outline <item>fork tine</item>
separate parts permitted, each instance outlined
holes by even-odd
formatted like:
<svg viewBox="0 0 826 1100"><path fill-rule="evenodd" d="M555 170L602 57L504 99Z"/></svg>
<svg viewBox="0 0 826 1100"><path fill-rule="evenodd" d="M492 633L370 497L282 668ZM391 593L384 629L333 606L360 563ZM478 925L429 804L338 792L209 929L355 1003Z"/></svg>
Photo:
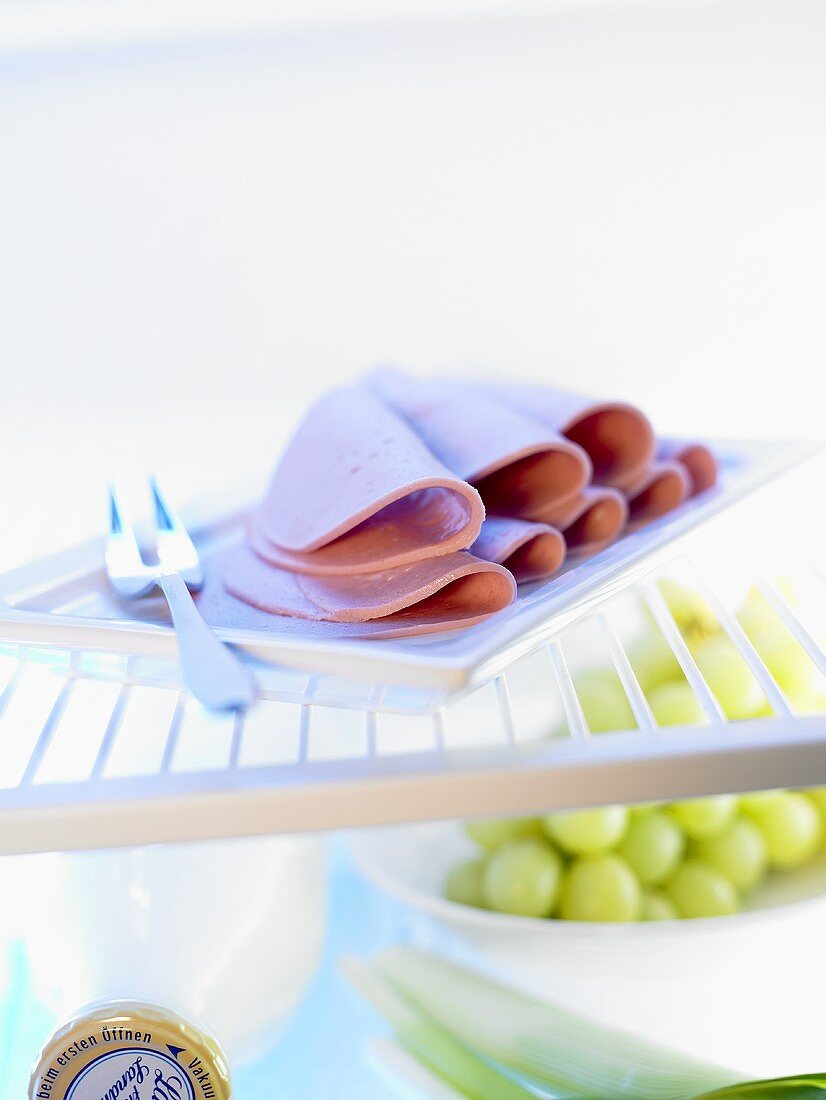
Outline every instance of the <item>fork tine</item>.
<svg viewBox="0 0 826 1100"><path fill-rule="evenodd" d="M123 515L118 498L113 485L109 485L110 518L109 531L110 535L122 535L124 532L124 526Z"/></svg>
<svg viewBox="0 0 826 1100"><path fill-rule="evenodd" d="M188 534L181 518L166 494L162 491L157 476L153 475L148 479L156 514L156 520L159 530L173 532L179 535L181 542L186 542L194 554L195 548Z"/></svg>
<svg viewBox="0 0 826 1100"><path fill-rule="evenodd" d="M105 547L105 560L107 571L113 584L123 595L135 595L152 587L152 576L145 564L133 529L122 503L122 499L116 487L110 483L108 491L109 495L109 532Z"/></svg>
<svg viewBox="0 0 826 1100"><path fill-rule="evenodd" d="M145 567L132 525L127 520L121 497L114 485L110 483L109 488L110 518L110 527L107 542L107 549L116 547L124 562L128 560L129 564L139 570Z"/></svg>
<svg viewBox="0 0 826 1100"><path fill-rule="evenodd" d="M158 556L162 564L182 573L190 586L202 584L202 577L198 552L179 514L161 488L156 476L152 475L149 479L149 485L155 512Z"/></svg>
<svg viewBox="0 0 826 1100"><path fill-rule="evenodd" d="M174 511L165 499L160 489L156 476L152 475L149 479L149 484L155 511L157 528L161 531L175 531L177 517L174 515Z"/></svg>

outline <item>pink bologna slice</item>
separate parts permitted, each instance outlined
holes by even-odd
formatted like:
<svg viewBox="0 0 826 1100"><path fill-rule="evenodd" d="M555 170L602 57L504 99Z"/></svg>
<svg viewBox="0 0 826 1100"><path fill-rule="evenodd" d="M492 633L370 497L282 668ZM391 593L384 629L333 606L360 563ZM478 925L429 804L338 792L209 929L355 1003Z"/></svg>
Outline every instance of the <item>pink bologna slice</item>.
<svg viewBox="0 0 826 1100"><path fill-rule="evenodd" d="M718 463L712 452L705 444L676 441L659 441L657 449L657 459L676 461L684 467L688 474L690 484L689 495L692 497L710 488L716 484L718 476Z"/></svg>
<svg viewBox="0 0 826 1100"><path fill-rule="evenodd" d="M473 387L443 380L420 380L392 367L372 371L367 380L374 391L410 424L424 443L454 474L477 487L488 512L528 519L554 503L577 496L591 478L591 464L584 450L531 417L512 410Z"/></svg>
<svg viewBox="0 0 826 1100"><path fill-rule="evenodd" d="M484 382L485 392L522 414L536 418L585 450L592 461L594 482L625 491L639 480L653 458L655 446L654 430L646 416L636 407L622 402L600 401L564 390L539 385Z"/></svg>
<svg viewBox="0 0 826 1100"><path fill-rule="evenodd" d="M485 512L478 492L442 464L402 419L362 386L332 391L315 404L298 429L277 466L265 498L252 518L251 538L257 552L272 564L300 572L333 575L373 572L464 549L477 538Z"/></svg>
<svg viewBox="0 0 826 1100"><path fill-rule="evenodd" d="M509 571L496 564L480 560L465 551L424 560L401 568L349 577L323 578L274 568L245 546L226 552L208 572L220 575L230 603L210 580L198 601L204 615L215 625L239 625L250 622L241 605L233 612L232 604L240 601L272 616L285 616L305 620L325 627L358 624L358 628L345 634L397 636L469 626L508 606L515 599L516 585ZM324 629L331 636L337 632Z"/></svg>
<svg viewBox="0 0 826 1100"><path fill-rule="evenodd" d="M627 491L629 524L633 526L640 526L672 511L681 505L690 495L690 478L687 470L680 462L664 460L654 462L636 484Z"/></svg>
<svg viewBox="0 0 826 1100"><path fill-rule="evenodd" d="M569 553L592 553L608 545L619 537L626 525L628 517L628 507L625 497L618 490L599 486L592 486L585 489L581 495L562 509L551 510L542 518L547 522L558 526L562 533Z"/></svg>
<svg viewBox="0 0 826 1100"><path fill-rule="evenodd" d="M558 570L565 558L566 546L562 534L553 526L504 517L488 516L483 524L480 535L471 548L473 554L487 561L499 563L509 570L518 582L523 582L547 579Z"/></svg>

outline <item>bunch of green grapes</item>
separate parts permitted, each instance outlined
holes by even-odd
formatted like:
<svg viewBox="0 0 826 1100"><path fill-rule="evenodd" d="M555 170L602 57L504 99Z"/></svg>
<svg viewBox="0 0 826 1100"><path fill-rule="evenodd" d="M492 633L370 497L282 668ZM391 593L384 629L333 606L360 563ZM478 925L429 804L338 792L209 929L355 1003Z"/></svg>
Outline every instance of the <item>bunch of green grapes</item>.
<svg viewBox="0 0 826 1100"><path fill-rule="evenodd" d="M736 912L770 869L796 868L814 857L826 838L826 787L803 792L775 791L636 806L614 806L528 818L472 822L466 827L481 853L450 871L445 888L447 898L464 904L525 916L597 921L625 921L718 916ZM699 668L725 714L733 721L772 713L764 693L701 594L668 580L660 582L662 594ZM738 613L740 624L794 708L803 713L826 709L826 695L808 656L759 593L751 591ZM703 723L704 714L669 646L654 627L630 653L630 661L658 724L669 726ZM576 678L576 687L589 728L595 733L635 728L634 716L614 668L592 669Z"/></svg>
<svg viewBox="0 0 826 1100"><path fill-rule="evenodd" d="M826 787L804 792L778 790L741 796L727 795L669 803L605 807L548 814L544 816L470 822L465 827L480 853L453 868L446 879L445 894L454 902L509 914L576 920L618 922L721 916L739 912L743 899L761 883L769 870L800 867L823 850L826 836Z"/></svg>
<svg viewBox="0 0 826 1100"><path fill-rule="evenodd" d="M732 640L723 630L702 594L666 578L659 582L661 592L697 666L725 715L733 721L771 715L770 703ZM819 713L826 710L826 681L777 614L756 590L751 590L737 613L740 625L797 714ZM706 717L675 656L656 625L651 623L650 630L629 649L629 661L659 725L670 727L705 723ZM575 676L575 685L588 727L594 733L634 729L637 723L618 675L613 667L596 667Z"/></svg>
<svg viewBox="0 0 826 1100"><path fill-rule="evenodd" d="M702 594L666 577L659 582L660 590L699 669L726 716L733 720L759 717L772 713L768 701L735 645L722 628ZM751 589L736 614L743 631L797 713L817 713L826 709L826 683L806 653L774 610L757 589ZM702 720L699 707L672 652L656 628L651 630L630 652L631 664L660 724L684 724ZM789 600L794 603L794 594L789 582L779 579L778 583Z"/></svg>

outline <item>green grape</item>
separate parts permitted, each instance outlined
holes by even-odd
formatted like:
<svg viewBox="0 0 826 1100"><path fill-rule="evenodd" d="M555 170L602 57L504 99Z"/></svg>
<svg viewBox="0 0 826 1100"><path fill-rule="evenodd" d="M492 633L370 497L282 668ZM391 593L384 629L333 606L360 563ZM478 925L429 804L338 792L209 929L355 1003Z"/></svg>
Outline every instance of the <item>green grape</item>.
<svg viewBox="0 0 826 1100"><path fill-rule="evenodd" d="M659 725L665 727L703 724L707 721L701 706L686 680L661 685L649 693L648 700L655 718Z"/></svg>
<svg viewBox="0 0 826 1100"><path fill-rule="evenodd" d="M792 577L780 575L775 575L772 579L775 585L788 603L793 606L799 606L799 600L795 582Z"/></svg>
<svg viewBox="0 0 826 1100"><path fill-rule="evenodd" d="M756 587L751 587L737 613L737 617L745 632L751 637L753 632L758 632L764 628L772 629L777 627L782 621L771 605ZM788 578L776 577L775 582L783 595L790 604L796 605L798 601L794 589L793 582Z"/></svg>
<svg viewBox="0 0 826 1100"><path fill-rule="evenodd" d="M772 717L775 713L770 703L766 697L758 708L751 717L754 718L759 718Z"/></svg>
<svg viewBox="0 0 826 1100"><path fill-rule="evenodd" d="M798 866L807 861L816 851L821 841L822 827L820 816L813 802L802 794L795 792L786 792L777 800L765 808L756 820L766 842L770 865L781 868L790 868Z"/></svg>
<svg viewBox="0 0 826 1100"><path fill-rule="evenodd" d="M621 840L628 826L628 809L624 806L615 805L585 810L561 812L548 815L543 819L543 826L548 836L567 852L575 855L592 854L608 850L616 846Z"/></svg>
<svg viewBox="0 0 826 1100"><path fill-rule="evenodd" d="M693 799L670 804L669 811L689 838L696 840L706 839L722 832L733 821L737 808L737 798L732 795L722 795L705 798Z"/></svg>
<svg viewBox="0 0 826 1100"><path fill-rule="evenodd" d="M627 863L615 854L583 856L572 863L565 874L562 885L559 916L567 920L623 922L638 920L641 911L642 897L639 882Z"/></svg>
<svg viewBox="0 0 826 1100"><path fill-rule="evenodd" d="M826 714L826 690L821 690L815 686L805 693L795 696L791 701L796 712L802 715L817 715ZM820 673L816 671L815 677L820 679Z"/></svg>
<svg viewBox="0 0 826 1100"><path fill-rule="evenodd" d="M753 631L761 629L766 626L771 627L778 619L768 603L756 587L751 587L736 613L736 617L746 634L751 637Z"/></svg>
<svg viewBox="0 0 826 1100"><path fill-rule="evenodd" d="M648 634L630 647L628 655L630 663L642 689L646 694L658 686L681 678L683 674L679 664L673 652L657 628L650 630Z"/></svg>
<svg viewBox="0 0 826 1100"><path fill-rule="evenodd" d="M805 714L823 713L826 709L826 682L783 621L758 590L751 589L738 614L738 619L764 662L798 713ZM774 581L792 606L799 604L791 579L778 577Z"/></svg>
<svg viewBox="0 0 826 1100"><path fill-rule="evenodd" d="M638 818L643 818L655 812L666 804L662 801L652 801L644 803L635 804L628 806L629 820L633 821Z"/></svg>
<svg viewBox="0 0 826 1100"><path fill-rule="evenodd" d="M534 917L549 917L557 902L563 863L559 856L547 843L533 837L514 841L498 849L488 857L483 874L483 895L485 903L489 908L505 913Z"/></svg>
<svg viewBox="0 0 826 1100"><path fill-rule="evenodd" d="M698 592L670 578L661 578L658 582L658 586L673 617L683 636L692 644L720 632L719 623L706 599Z"/></svg>
<svg viewBox="0 0 826 1100"><path fill-rule="evenodd" d="M491 851L508 842L530 836L540 836L540 830L538 818L520 817L497 819L483 819L465 822L465 829L469 837L483 849Z"/></svg>
<svg viewBox="0 0 826 1100"><path fill-rule="evenodd" d="M725 831L715 836L695 843L692 849L692 854L724 875L740 892L745 893L755 888L763 878L767 870L768 856L766 843L757 825L747 818L738 818Z"/></svg>
<svg viewBox="0 0 826 1100"><path fill-rule="evenodd" d="M659 890L645 890L642 896L642 905L639 919L643 921L654 921L676 919L680 916L675 907L668 897Z"/></svg>
<svg viewBox="0 0 826 1100"><path fill-rule="evenodd" d="M779 800L786 793L783 789L752 792L740 795L738 800L741 811L751 817L756 818L768 807Z"/></svg>
<svg viewBox="0 0 826 1100"><path fill-rule="evenodd" d="M637 725L627 697L617 674L612 668L589 670L575 677L575 685L588 727L594 733L636 729Z"/></svg>
<svg viewBox="0 0 826 1100"><path fill-rule="evenodd" d="M689 859L680 866L666 886L666 893L682 918L694 918L730 915L738 911L739 901L737 893L731 882L717 870L696 859Z"/></svg>
<svg viewBox="0 0 826 1100"><path fill-rule="evenodd" d="M805 701L809 696L813 682L815 668L804 650L785 627L778 622L777 626L764 625L749 632L750 640L771 674L793 705Z"/></svg>
<svg viewBox="0 0 826 1100"><path fill-rule="evenodd" d="M682 858L685 847L685 836L672 817L663 812L654 812L631 821L624 839L618 850L643 884L656 884L662 882L672 874Z"/></svg>
<svg viewBox="0 0 826 1100"><path fill-rule="evenodd" d="M483 889L484 860L478 858L466 860L452 868L446 879L444 890L447 899L462 905L484 908L485 904Z"/></svg>
<svg viewBox="0 0 826 1100"><path fill-rule="evenodd" d="M807 789L804 793L813 803L817 809L820 815L824 833L826 834L826 787L816 787Z"/></svg>
<svg viewBox="0 0 826 1100"><path fill-rule="evenodd" d="M766 698L748 667L729 638L722 636L708 639L699 644L693 652L696 664L727 717L733 721L757 716L766 705Z"/></svg>

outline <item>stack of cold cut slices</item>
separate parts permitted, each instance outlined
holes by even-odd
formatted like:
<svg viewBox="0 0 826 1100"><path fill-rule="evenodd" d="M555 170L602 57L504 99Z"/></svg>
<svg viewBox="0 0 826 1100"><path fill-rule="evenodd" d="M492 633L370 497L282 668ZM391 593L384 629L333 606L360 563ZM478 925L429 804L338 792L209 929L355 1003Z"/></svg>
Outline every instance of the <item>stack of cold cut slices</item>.
<svg viewBox="0 0 826 1100"><path fill-rule="evenodd" d="M423 380L391 368L371 373L361 384L328 393L309 411L277 465L267 495L250 518L247 540L216 560L200 604L215 624L275 629L302 624L298 632L388 637L463 628L487 618L514 601L518 583L549 579L569 554L595 553L630 529L669 512L716 481L715 457L702 445L658 445L650 422L636 407L620 402L599 402L543 386Z"/></svg>

